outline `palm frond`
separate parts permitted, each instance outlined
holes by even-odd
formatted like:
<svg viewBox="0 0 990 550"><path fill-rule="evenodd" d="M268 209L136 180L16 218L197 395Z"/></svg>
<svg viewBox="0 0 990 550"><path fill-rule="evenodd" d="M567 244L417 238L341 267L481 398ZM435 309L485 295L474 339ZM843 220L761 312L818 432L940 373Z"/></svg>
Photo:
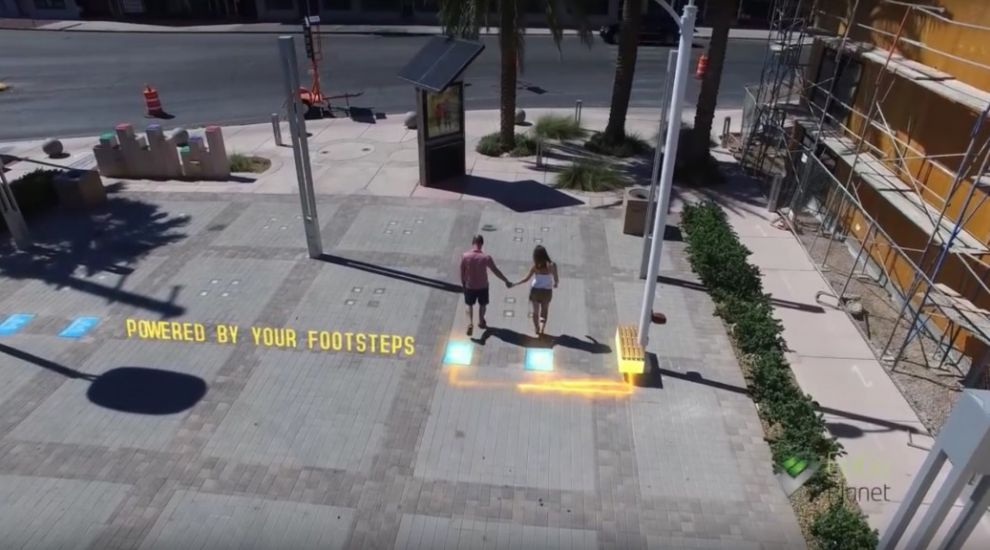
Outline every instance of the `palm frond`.
<svg viewBox="0 0 990 550"><path fill-rule="evenodd" d="M588 16L588 4L589 0L567 0L567 4L570 8L580 42L590 49L594 43L594 39L593 30L590 24Z"/></svg>
<svg viewBox="0 0 990 550"><path fill-rule="evenodd" d="M481 28L488 28L488 16L491 0L437 0L438 10L438 18L445 35L476 40L479 36Z"/></svg>

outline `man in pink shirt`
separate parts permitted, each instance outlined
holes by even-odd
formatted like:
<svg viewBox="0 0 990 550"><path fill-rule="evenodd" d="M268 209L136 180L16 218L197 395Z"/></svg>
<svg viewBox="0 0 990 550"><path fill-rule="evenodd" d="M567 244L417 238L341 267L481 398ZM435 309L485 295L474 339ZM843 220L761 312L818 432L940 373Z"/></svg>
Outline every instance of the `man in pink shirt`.
<svg viewBox="0 0 990 550"><path fill-rule="evenodd" d="M472 239L473 249L463 254L460 266L461 281L463 286L468 318L467 335L471 336L473 329L473 307L476 301L479 305L479 327L483 330L487 328L485 317L486 307L489 302L489 289L487 273L489 269L510 288L511 284L508 280L496 266L492 258L482 251L484 240L480 233Z"/></svg>

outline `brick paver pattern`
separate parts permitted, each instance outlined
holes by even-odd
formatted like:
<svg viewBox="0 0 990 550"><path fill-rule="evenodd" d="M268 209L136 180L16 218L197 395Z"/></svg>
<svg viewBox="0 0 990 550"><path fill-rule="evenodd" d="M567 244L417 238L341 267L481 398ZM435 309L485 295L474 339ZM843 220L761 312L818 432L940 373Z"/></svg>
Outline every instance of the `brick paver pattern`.
<svg viewBox="0 0 990 550"><path fill-rule="evenodd" d="M518 384L565 378L620 380L610 345L617 321L634 322L643 291L637 274L641 239L621 234L621 209L570 208L521 214L487 201L428 201L353 195L319 201L325 258L308 259L297 200L292 196L118 193L111 195L111 216L60 215L31 223L39 248L32 258L5 248L0 259L0 317L31 312L35 317L15 335L0 337L0 539L7 548L790 548L804 546L792 511L773 477L760 423L713 305L687 267L682 242L666 242L658 304L670 321L651 330L663 384L609 397L521 390ZM476 327L472 366L444 366L441 359L449 339L468 340L457 274L459 256L479 231L499 267L513 280L525 274L534 244L544 244L560 267L561 283L551 303L547 343L534 342L526 288L507 289L493 278L486 336ZM303 341L307 329L414 336L414 355L353 353L253 345L250 327L294 327ZM238 344L128 339L127 318L237 324ZM524 370L525 346L553 347L554 372L548 375ZM99 316L99 324L78 341L56 335L77 316ZM178 376L175 385L124 378L127 369L155 369ZM200 393L188 397L190 380L206 384Z"/></svg>

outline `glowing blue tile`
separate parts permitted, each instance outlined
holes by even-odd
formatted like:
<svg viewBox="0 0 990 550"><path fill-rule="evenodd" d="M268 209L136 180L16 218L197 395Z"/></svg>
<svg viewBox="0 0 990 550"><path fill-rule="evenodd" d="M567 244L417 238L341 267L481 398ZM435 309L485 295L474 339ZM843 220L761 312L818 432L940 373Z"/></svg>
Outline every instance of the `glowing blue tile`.
<svg viewBox="0 0 990 550"><path fill-rule="evenodd" d="M450 341L447 345L443 361L444 364L457 365L470 365L473 353L473 346L470 342L462 341Z"/></svg>
<svg viewBox="0 0 990 550"><path fill-rule="evenodd" d="M34 318L34 314L29 314L19 313L10 316L0 324L0 335L5 336L12 335L16 333L27 324L30 320Z"/></svg>
<svg viewBox="0 0 990 550"><path fill-rule="evenodd" d="M526 353L524 366L525 370L544 372L551 372L554 370L553 365L553 349L539 348L541 349L527 349Z"/></svg>
<svg viewBox="0 0 990 550"><path fill-rule="evenodd" d="M60 337L77 339L83 336L99 323L99 318L91 316L77 317L75 320L59 333Z"/></svg>

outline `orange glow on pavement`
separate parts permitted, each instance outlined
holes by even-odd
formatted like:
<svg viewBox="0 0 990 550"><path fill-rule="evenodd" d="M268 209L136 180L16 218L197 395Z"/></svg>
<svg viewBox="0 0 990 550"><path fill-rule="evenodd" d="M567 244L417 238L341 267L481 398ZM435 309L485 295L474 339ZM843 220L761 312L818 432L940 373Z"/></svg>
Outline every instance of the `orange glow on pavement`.
<svg viewBox="0 0 990 550"><path fill-rule="evenodd" d="M473 388L513 388L522 393L554 393L575 395L593 398L600 397L622 397L631 395L635 389L629 383L603 378L557 379L544 376L542 380L521 383L469 380L462 379L459 372L463 368L449 368L448 373L448 382L451 386Z"/></svg>
<svg viewBox="0 0 990 550"><path fill-rule="evenodd" d="M549 380L541 382L517 384L517 389L522 392L551 392L581 395L590 397L603 396L627 396L633 394L633 386L627 383L608 379L590 379L573 379Z"/></svg>

